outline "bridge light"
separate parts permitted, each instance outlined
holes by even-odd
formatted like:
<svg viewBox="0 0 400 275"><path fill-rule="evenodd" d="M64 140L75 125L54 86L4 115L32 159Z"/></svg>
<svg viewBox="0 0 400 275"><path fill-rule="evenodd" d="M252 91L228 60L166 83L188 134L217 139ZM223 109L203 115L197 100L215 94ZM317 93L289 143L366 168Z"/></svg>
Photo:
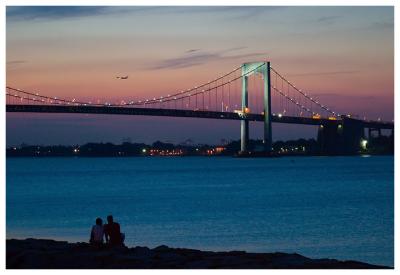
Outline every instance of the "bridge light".
<svg viewBox="0 0 400 275"><path fill-rule="evenodd" d="M364 139L361 139L360 143L361 149L366 150L367 148L368 141Z"/></svg>

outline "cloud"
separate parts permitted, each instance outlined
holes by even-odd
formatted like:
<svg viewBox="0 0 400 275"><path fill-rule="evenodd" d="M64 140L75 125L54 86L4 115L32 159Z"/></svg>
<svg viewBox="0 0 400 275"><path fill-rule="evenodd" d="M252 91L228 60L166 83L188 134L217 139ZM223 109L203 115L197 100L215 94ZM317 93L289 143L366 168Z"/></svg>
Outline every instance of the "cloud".
<svg viewBox="0 0 400 275"><path fill-rule="evenodd" d="M18 64L26 63L28 61L22 60L12 60L14 61L9 61L8 60L7 65L11 65Z"/></svg>
<svg viewBox="0 0 400 275"><path fill-rule="evenodd" d="M230 18L230 19L237 20L244 20L253 19L260 16L266 14L264 13L274 12L278 10L284 9L288 8L285 6L249 6L245 7L225 7L228 8L232 8L229 10L225 10L228 11L232 14Z"/></svg>
<svg viewBox="0 0 400 275"><path fill-rule="evenodd" d="M361 72L357 70L344 70L342 71L335 71L317 72L311 72L295 74L287 74L287 76L319 76L328 75L326 76L332 75L349 74L355 74Z"/></svg>
<svg viewBox="0 0 400 275"><path fill-rule="evenodd" d="M249 48L245 46L241 46L239 47L229 48L222 51L223 53L227 53L229 52L242 50L247 48Z"/></svg>
<svg viewBox="0 0 400 275"><path fill-rule="evenodd" d="M187 53L191 53L199 51L201 49L190 49L185 52Z"/></svg>
<svg viewBox="0 0 400 275"><path fill-rule="evenodd" d="M219 55L214 53L198 53L200 54L195 54L185 55L180 57L163 60L151 68L152 69L156 70L161 69L178 69L183 68L190 67L202 64L210 60L219 58Z"/></svg>
<svg viewBox="0 0 400 275"><path fill-rule="evenodd" d="M151 11L156 9L160 7L129 7L117 6L113 7L105 6L9 6L6 10L6 16L7 20L17 21L26 20L55 20L69 18L74 18L94 16L103 15L108 15L124 13Z"/></svg>
<svg viewBox="0 0 400 275"><path fill-rule="evenodd" d="M88 16L105 12L104 11L105 7L94 7L62 6L23 6L19 7L7 7L6 13L7 19L12 20L24 20L47 19L56 19L68 17L75 17Z"/></svg>
<svg viewBox="0 0 400 275"><path fill-rule="evenodd" d="M320 17L316 20L318 23L331 24L338 20L337 19L341 18L341 16L322 16L324 17Z"/></svg>
<svg viewBox="0 0 400 275"><path fill-rule="evenodd" d="M150 70L171 69L178 69L196 66L209 62L213 62L217 61L226 60L246 58L256 57L261 56L267 54L259 52L239 54L233 55L227 55L225 54L240 50L248 48L246 47L236 47L234 48L230 48L215 52L207 52L198 50L194 51L186 51L184 55L177 57L163 60L154 65L149 68Z"/></svg>
<svg viewBox="0 0 400 275"><path fill-rule="evenodd" d="M394 22L376 22L371 25L371 28L376 29L394 29Z"/></svg>
<svg viewBox="0 0 400 275"><path fill-rule="evenodd" d="M27 63L27 61L25 60L10 60L12 61L7 61L6 64L8 66L6 66L8 70L12 70L16 69L19 65Z"/></svg>
<svg viewBox="0 0 400 275"><path fill-rule="evenodd" d="M377 96L369 95L349 95L338 93L333 92L329 92L327 93L317 93L313 94L313 96L321 98L324 97L333 97L350 99L353 98L365 100L377 99Z"/></svg>
<svg viewBox="0 0 400 275"><path fill-rule="evenodd" d="M177 15L191 13L224 13L234 19L242 19L254 17L265 12L275 10L282 7L257 7L213 6L204 6L202 7L196 6L191 7L187 6L178 7L170 6L91 6L8 6L6 10L6 16L7 20L19 21L22 20L54 20L104 15L108 15L124 13L146 13L146 12L162 14L173 14Z"/></svg>

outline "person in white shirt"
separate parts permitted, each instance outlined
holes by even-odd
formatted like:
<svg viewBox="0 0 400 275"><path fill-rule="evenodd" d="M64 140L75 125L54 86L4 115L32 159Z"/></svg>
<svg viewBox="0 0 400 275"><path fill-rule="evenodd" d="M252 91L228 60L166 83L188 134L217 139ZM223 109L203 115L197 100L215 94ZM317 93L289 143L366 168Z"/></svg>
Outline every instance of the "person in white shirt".
<svg viewBox="0 0 400 275"><path fill-rule="evenodd" d="M90 243L95 245L99 245L103 244L103 239L104 233L103 222L101 218L97 218L96 220L96 224L92 227L91 232L90 239Z"/></svg>

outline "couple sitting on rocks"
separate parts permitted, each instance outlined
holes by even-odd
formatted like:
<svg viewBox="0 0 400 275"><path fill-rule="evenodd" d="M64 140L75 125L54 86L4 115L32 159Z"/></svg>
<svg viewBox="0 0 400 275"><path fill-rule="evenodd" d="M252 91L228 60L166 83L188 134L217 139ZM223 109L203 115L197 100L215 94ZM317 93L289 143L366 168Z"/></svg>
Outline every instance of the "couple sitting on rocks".
<svg viewBox="0 0 400 275"><path fill-rule="evenodd" d="M106 244L110 246L124 246L125 234L121 233L119 224L113 221L113 215L108 215L107 218L107 224L103 225L103 222L101 218L96 218L96 224L92 228L90 238L90 243L97 246L103 246L103 237L105 237Z"/></svg>

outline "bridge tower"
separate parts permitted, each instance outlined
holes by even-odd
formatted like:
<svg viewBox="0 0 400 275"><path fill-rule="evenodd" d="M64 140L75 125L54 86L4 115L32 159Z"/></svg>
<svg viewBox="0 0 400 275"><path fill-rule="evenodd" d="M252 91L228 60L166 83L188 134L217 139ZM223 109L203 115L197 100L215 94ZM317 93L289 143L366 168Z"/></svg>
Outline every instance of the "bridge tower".
<svg viewBox="0 0 400 275"><path fill-rule="evenodd" d="M249 63L244 63L242 66L242 111L244 115L248 112L249 103L248 98L248 77L253 74L260 74L264 82L263 85L263 93L264 115L264 135L263 139L264 149L265 152L272 152L272 146L271 109L271 92L270 69L270 62L251 62ZM241 152L246 152L248 148L249 134L249 120L241 120Z"/></svg>

